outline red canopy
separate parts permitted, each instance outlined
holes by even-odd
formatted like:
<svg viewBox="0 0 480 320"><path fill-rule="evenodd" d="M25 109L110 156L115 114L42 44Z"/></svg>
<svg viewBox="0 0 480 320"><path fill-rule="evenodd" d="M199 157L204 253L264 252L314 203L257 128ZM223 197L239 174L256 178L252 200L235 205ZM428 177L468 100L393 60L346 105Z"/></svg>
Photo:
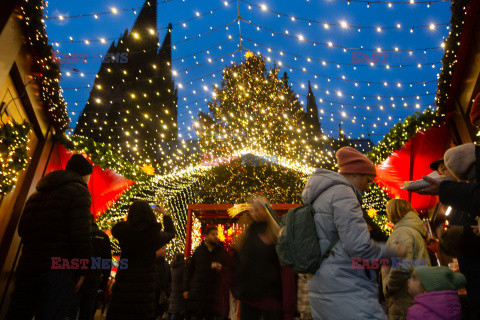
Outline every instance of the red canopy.
<svg viewBox="0 0 480 320"><path fill-rule="evenodd" d="M377 174L376 183L385 190L390 197L395 198L401 198L410 201L413 207L418 211L425 211L430 208L434 207L437 201L437 197L421 195L401 189L405 181L411 181L420 179L424 176L432 172L429 166L430 163L443 157L448 133L446 126L441 126L430 129L419 131L399 150L393 153L384 161L377 166Z"/></svg>
<svg viewBox="0 0 480 320"><path fill-rule="evenodd" d="M97 165L93 164L93 171L88 186L92 199L91 213L97 218L103 214L121 195L125 191L135 182L127 179L110 169L103 170ZM65 169L67 163L71 156L77 152L68 150L62 145L56 144L48 162L45 174L47 174L55 170L61 170Z"/></svg>

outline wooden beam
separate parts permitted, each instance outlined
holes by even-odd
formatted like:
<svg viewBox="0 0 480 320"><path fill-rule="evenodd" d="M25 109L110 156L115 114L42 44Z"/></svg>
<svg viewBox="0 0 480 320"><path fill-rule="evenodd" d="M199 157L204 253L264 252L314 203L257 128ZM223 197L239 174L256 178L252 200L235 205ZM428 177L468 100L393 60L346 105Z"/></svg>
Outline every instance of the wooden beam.
<svg viewBox="0 0 480 320"><path fill-rule="evenodd" d="M6 1L2 1L2 8L0 11L0 33L4 28L7 23L8 20L14 11L15 7L20 4L24 2L24 0L4 0Z"/></svg>
<svg viewBox="0 0 480 320"><path fill-rule="evenodd" d="M33 127L33 129L39 141L46 140L44 136L39 123L31 102L27 93L26 88L19 70L17 65L18 64L14 63L10 71L10 75L13 83L21 101L25 111L27 115L28 121Z"/></svg>
<svg viewBox="0 0 480 320"><path fill-rule="evenodd" d="M186 257L190 256L191 252L192 242L192 222L193 224L192 217L192 210L190 209L188 209L187 214L187 226L186 230L185 249L185 254L184 252L185 257Z"/></svg>

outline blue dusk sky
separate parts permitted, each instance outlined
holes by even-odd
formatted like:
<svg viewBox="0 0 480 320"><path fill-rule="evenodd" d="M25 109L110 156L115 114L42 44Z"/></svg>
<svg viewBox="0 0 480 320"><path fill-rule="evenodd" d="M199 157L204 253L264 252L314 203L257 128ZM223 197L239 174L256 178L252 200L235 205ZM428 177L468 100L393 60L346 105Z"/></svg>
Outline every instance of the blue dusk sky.
<svg viewBox="0 0 480 320"><path fill-rule="evenodd" d="M413 113L433 106L443 51L442 44L448 35L451 12L450 1L406 3L402 0L392 2L331 0L264 1L244 0L237 1L201 0L158 0L157 28L161 42L166 32L168 24L172 22L173 67L178 93L178 125L182 139L196 139L192 125L198 111L208 111L207 101L211 100L213 84L220 83L223 68L244 58L238 50L240 41L237 17L240 11L243 54L248 50L258 52L268 59L270 68L276 62L289 76L292 87L301 102L306 103L307 83L311 81L324 131L333 136L338 136L338 124L350 138L366 137L368 133L376 144L395 123ZM111 42L132 26L143 4L144 0L89 0L79 1L49 0L46 23L49 39L59 52L88 54L86 63L62 63L62 85L73 129L85 104L101 62L100 56L106 53ZM83 14L87 16L70 17Z"/></svg>

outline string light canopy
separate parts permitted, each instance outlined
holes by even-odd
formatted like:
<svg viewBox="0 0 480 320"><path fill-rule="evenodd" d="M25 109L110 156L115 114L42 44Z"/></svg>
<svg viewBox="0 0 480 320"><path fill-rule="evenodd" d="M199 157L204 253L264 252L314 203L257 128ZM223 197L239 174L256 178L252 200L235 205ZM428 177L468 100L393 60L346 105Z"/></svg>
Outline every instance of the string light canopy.
<svg viewBox="0 0 480 320"><path fill-rule="evenodd" d="M205 50L195 50L195 54L185 54L180 57L171 62L177 64L172 69L173 76L177 81L177 87L179 91L178 106L180 108L177 114L179 118L178 126L180 130L178 134L188 139L197 139L193 125L196 113L200 111L205 111L206 103L213 92L212 87L212 81L217 81L218 77L209 77L209 79L200 76L201 82L195 83L190 83L189 78L192 74L198 75L199 72L203 72L213 64L223 63L227 64L233 62L238 61L237 53L240 53L246 49L241 41L248 39L258 44L268 45L250 38L254 37L245 38L242 34L232 34L230 28L233 25L223 25L223 29L218 29L218 35L220 35L220 30L224 30L227 36L226 40L220 41L218 48L222 46L222 50L231 44L236 39L241 42L237 49L223 54L218 51L218 55L214 56L210 54L211 49L215 44L206 46ZM324 66L322 62L310 58L306 55L297 55L290 48L288 51L295 59L295 63L289 62L285 58L285 62L273 56L271 57L263 50L256 53L261 54L267 58L267 62L273 63L277 62L277 66L286 67L291 76L300 77L311 77L307 80L323 79L333 84L319 83L316 89L328 95L330 92L335 94L338 92L347 92L352 91L345 88L333 88L335 80L345 82L345 86L351 84L358 88L365 86L369 87L373 85L381 85L385 87L399 90L403 90L407 87L415 89L416 85L420 87L425 87L430 84L437 83L435 79L424 81L415 81L411 82L399 81L383 81L383 79L378 79L381 81L373 81L363 80L363 73L360 77L350 78L349 76L338 74L338 71L322 73L309 71L317 69L317 67L308 65L302 66L299 62L303 59L310 64L317 63L323 67L336 66L347 66L349 62L335 61L327 60L327 56L322 60L331 62ZM349 105L343 99L347 95L343 93L342 97L336 95L338 100L325 97L319 97L318 101L327 112L329 114L333 114L333 112L328 112L328 108L347 108L347 110L340 112L334 112L339 115L328 119L342 123L347 123L362 125L361 127L364 128L364 124L357 120L364 117L356 116L357 104L362 110L362 105L368 106L367 110L373 110L376 106L381 110L383 109L388 110L392 107L388 113L380 117L387 121L383 122L375 122L373 116L371 123L367 124L373 128L381 126L383 127L395 123L393 119L397 119L401 117L397 111L393 112L394 109L404 109L406 101L395 101L391 100L391 105L383 103L372 103L369 98L381 96L387 98L386 94L374 95L375 94L363 95L357 94L353 96L367 101L366 105L362 103L357 103ZM413 24L400 21L392 25L385 25L386 28L394 27L400 30L406 29L406 27L410 27L420 29L424 29L432 31L439 30L440 27L447 26L443 23L431 22ZM232 9L232 1L224 3L223 7L225 11L216 6L217 11L211 14L206 14L213 10L209 8L193 10L194 13L191 22L196 23L198 17L204 14L206 18L218 17ZM337 27L348 30L350 25L359 27L363 27L371 29L378 26L374 24L370 25L364 24L355 24L347 22L345 19L336 21L324 21L320 19L315 21L327 23L331 23L332 27ZM384 69L392 69L398 66L401 70L406 66L416 67L420 69L436 65L436 63L431 63L428 61L414 64L402 63L400 68L400 64L388 64L384 67L380 64L374 64L375 69L377 67ZM424 92L413 92L404 96L415 96L418 102L409 101L407 106L417 109L421 109L432 104L423 103L422 99L426 98ZM246 25L245 20L249 20L242 17L241 13L248 13L249 10L245 12L240 6L237 18L230 22ZM206 34L202 33L201 36L185 34L185 38L190 39L193 41L203 39ZM291 14L289 20L293 23L300 19L310 20L305 18L298 14ZM80 77L87 80L94 72L84 71L82 69ZM133 92L129 99L137 99L146 92ZM109 130L114 130L118 124L112 123L102 125ZM348 128L348 137L358 133L358 130ZM180 42L175 42L172 47L175 51L184 44ZM75 105L81 105L82 100L78 99L71 102ZM101 99L95 101L95 103L104 104L110 102ZM76 74L74 70L66 72L67 77ZM272 10L279 13L283 13L282 10L274 10L267 7L265 11ZM241 1L239 3L246 6L243 8L248 8L249 3ZM154 82L155 78L148 79L143 82L149 85L149 80ZM177 24L186 20L181 18L176 21ZM147 72L143 67L137 72ZM304 34L303 38L308 40L311 38ZM298 41L298 34L295 32L295 40ZM360 70L359 66L352 66L352 68ZM78 115L78 112L73 111L72 116ZM329 129L330 134L335 133L335 130ZM442 48L442 46L433 46L430 48ZM300 86L299 90L307 88L305 86ZM398 50L407 50L398 46ZM136 41L142 41L143 39L139 37ZM391 94L388 96L398 96L398 94ZM380 49L383 54L388 52ZM136 54L132 49L129 53ZM416 48L420 51L426 48ZM378 51L378 47L374 46L374 49ZM98 122L92 126L99 126ZM211 26L210 31L216 27ZM368 63L364 65L373 67ZM318 55L313 55L317 60ZM361 135L367 135L364 131ZM300 44L306 41L300 41L299 46ZM259 23L263 27L267 27L262 24ZM281 50L279 47L274 49ZM95 39L94 36L89 39ZM377 134L372 131L371 134ZM350 48L355 46L347 46ZM97 73L96 77L100 77ZM188 58L193 59L188 61ZM184 64L188 66L183 67ZM379 88L380 90L384 91L383 89ZM347 117L343 116L345 113ZM256 8L260 10L262 8ZM291 18L293 16L293 22ZM186 78L180 80L180 78ZM296 98L300 99L300 96ZM273 28L268 28L272 30ZM292 85L293 81L290 84Z"/></svg>
<svg viewBox="0 0 480 320"><path fill-rule="evenodd" d="M406 26L400 23L398 23L393 26L385 26L357 25L350 25L347 21L343 20L339 22L334 22L322 21L296 16L273 10L266 5L267 4L258 5L245 0L239 0L248 5L248 9L256 8L262 11L269 12L277 15L279 18L282 17L286 18L292 21L299 21L306 22L310 26L313 24L317 24L321 25L325 29L329 30L333 27L345 29L356 29L359 33L363 29L367 29L374 30L378 32L385 30L390 30L392 29L399 30L408 29L406 30L421 29L426 29L435 30L436 27L448 27L449 23L439 23L435 24L433 23L422 25L414 25Z"/></svg>

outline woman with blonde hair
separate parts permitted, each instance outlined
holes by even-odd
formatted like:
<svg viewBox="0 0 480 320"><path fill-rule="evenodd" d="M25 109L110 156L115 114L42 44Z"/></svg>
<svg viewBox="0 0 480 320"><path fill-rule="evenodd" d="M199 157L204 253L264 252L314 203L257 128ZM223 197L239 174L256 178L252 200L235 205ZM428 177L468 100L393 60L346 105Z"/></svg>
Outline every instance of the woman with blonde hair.
<svg viewBox="0 0 480 320"><path fill-rule="evenodd" d="M251 220L240 240L237 247L236 271L232 293L240 300L240 319L256 320L265 319L277 320L286 319L293 319L295 297L294 278L291 274L291 284L292 290L287 289L288 278L280 265L275 247L278 232L280 228L271 213L267 209L268 203L262 197L251 197L248 202L251 207L248 214ZM286 293L293 293L291 305L286 303ZM291 317L287 316L291 313Z"/></svg>
<svg viewBox="0 0 480 320"><path fill-rule="evenodd" d="M394 224L393 231L387 242L387 246L394 248L400 245L406 247L407 251L405 258L400 261L392 261L392 268L382 269L383 290L388 306L389 320L395 320L406 319L406 310L413 305L413 299L408 292L408 282L413 270L417 266L426 266L430 265L428 252L426 246L427 231L422 221L415 210L408 201L401 199L392 199L387 202L386 209L389 220Z"/></svg>

